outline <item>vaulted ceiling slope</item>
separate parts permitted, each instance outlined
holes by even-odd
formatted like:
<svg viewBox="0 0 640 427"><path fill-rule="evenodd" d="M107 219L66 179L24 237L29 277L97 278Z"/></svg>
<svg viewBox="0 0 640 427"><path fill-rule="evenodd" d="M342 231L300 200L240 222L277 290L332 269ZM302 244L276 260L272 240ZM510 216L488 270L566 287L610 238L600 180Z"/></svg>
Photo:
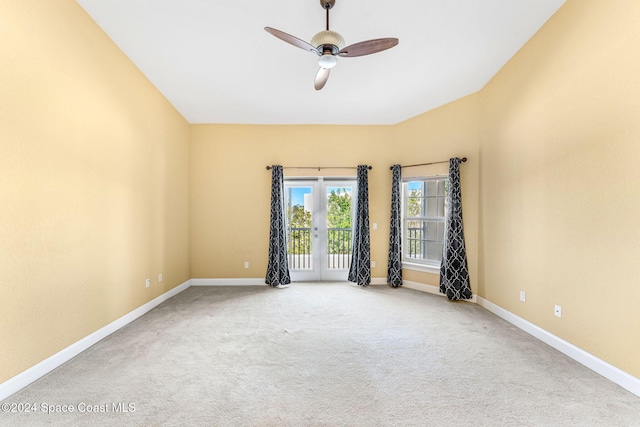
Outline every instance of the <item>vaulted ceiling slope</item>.
<svg viewBox="0 0 640 427"><path fill-rule="evenodd" d="M190 123L269 124L394 124L480 90L562 5L564 0L338 0L330 13L330 27L344 36L347 45L374 38L397 37L401 41L397 47L373 55L340 59L323 91L315 91L313 83L319 65L314 55L283 42L264 31L265 26L274 27L308 42L318 32L325 29L325 13L318 0L257 1L253 0L76 0L104 31Z"/></svg>

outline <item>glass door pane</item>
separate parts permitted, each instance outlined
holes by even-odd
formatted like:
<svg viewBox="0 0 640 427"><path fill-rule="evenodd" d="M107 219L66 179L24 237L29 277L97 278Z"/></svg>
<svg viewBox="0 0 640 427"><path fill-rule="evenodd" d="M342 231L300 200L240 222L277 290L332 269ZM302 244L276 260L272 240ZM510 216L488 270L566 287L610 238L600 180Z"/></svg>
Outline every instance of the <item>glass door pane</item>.
<svg viewBox="0 0 640 427"><path fill-rule="evenodd" d="M307 274L303 276L297 273L313 273L316 267L313 258L314 251L313 224L313 220L315 189L313 184L309 185L305 183L286 183L285 187L286 199L287 253L289 268L292 276L297 276L295 280L314 280Z"/></svg>
<svg viewBox="0 0 640 427"><path fill-rule="evenodd" d="M332 181L326 180L322 188L325 216L323 223L326 230L322 230L324 237L321 248L322 252L322 269L321 274L323 280L347 280L348 271L351 262L352 252L355 184L353 181Z"/></svg>

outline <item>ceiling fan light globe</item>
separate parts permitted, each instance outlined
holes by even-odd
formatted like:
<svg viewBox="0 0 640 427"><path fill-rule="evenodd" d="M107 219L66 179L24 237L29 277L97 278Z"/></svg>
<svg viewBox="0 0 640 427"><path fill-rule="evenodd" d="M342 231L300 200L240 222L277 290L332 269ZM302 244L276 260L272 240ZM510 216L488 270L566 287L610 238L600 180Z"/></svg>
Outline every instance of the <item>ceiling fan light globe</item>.
<svg viewBox="0 0 640 427"><path fill-rule="evenodd" d="M320 67L330 69L336 66L337 62L337 58L334 56L330 54L325 54L319 57L318 63Z"/></svg>

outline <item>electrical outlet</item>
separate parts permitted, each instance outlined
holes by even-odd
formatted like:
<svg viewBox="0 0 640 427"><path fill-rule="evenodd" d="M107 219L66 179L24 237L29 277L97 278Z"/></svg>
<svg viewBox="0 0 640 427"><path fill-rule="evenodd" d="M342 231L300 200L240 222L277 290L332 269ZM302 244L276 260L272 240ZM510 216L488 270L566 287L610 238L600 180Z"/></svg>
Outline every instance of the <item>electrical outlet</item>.
<svg viewBox="0 0 640 427"><path fill-rule="evenodd" d="M554 310L554 315L557 317L561 318L562 316L562 310L561 306L557 305L555 305Z"/></svg>
<svg viewBox="0 0 640 427"><path fill-rule="evenodd" d="M244 268L247 269L249 268L249 263L250 262L246 261L244 263Z"/></svg>
<svg viewBox="0 0 640 427"><path fill-rule="evenodd" d="M377 223L372 223L372 228L373 230L377 230Z"/></svg>
<svg viewBox="0 0 640 427"><path fill-rule="evenodd" d="M163 277L162 273L159 273L158 278L158 282L162 282L163 278Z"/></svg>
<svg viewBox="0 0 640 427"><path fill-rule="evenodd" d="M375 261L371 261L371 266L372 268L376 266L376 262Z"/></svg>
<svg viewBox="0 0 640 427"><path fill-rule="evenodd" d="M520 291L520 300L521 302L525 302L526 300L526 292L524 291Z"/></svg>
<svg viewBox="0 0 640 427"><path fill-rule="evenodd" d="M151 283L151 281L148 277L145 282L146 288L149 288Z"/></svg>

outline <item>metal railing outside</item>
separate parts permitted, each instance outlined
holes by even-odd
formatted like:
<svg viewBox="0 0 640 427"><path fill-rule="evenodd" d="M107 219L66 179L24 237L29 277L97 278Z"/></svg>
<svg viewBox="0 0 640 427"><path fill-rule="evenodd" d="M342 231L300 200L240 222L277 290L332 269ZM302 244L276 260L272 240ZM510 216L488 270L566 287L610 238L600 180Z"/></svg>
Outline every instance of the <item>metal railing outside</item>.
<svg viewBox="0 0 640 427"><path fill-rule="evenodd" d="M428 262L440 262L442 258L443 244L443 240L435 240L427 238L427 234L423 228L419 227L418 228L410 227L407 230L406 248L405 257L417 260L424 260Z"/></svg>
<svg viewBox="0 0 640 427"><path fill-rule="evenodd" d="M415 228L409 227L411 228L407 228L407 249L406 256L411 258L422 259L424 258L425 250L425 241L422 236L423 235L421 227Z"/></svg>
<svg viewBox="0 0 640 427"><path fill-rule="evenodd" d="M313 268L312 261L312 241L311 228L287 228L287 252L289 268L298 270L303 269L309 270ZM352 228L329 228L327 231L327 262L326 267L330 269L344 269L349 268L352 251Z"/></svg>
<svg viewBox="0 0 640 427"><path fill-rule="evenodd" d="M311 246L311 228L287 228L287 254L289 266L290 269L312 269Z"/></svg>
<svg viewBox="0 0 640 427"><path fill-rule="evenodd" d="M352 254L352 228L328 228L327 253L327 268L332 269L344 269L349 268Z"/></svg>

